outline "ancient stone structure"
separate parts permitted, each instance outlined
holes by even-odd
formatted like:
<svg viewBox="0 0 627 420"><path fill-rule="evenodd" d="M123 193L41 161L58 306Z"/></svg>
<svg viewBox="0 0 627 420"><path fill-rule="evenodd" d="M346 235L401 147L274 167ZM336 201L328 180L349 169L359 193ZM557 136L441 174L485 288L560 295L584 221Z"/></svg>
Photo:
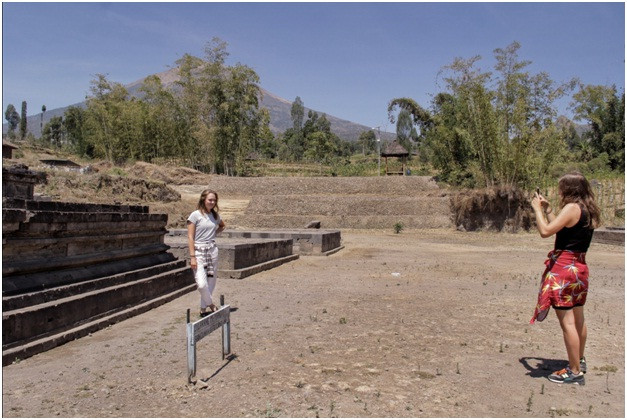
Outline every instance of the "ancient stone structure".
<svg viewBox="0 0 627 420"><path fill-rule="evenodd" d="M342 249L341 240L341 230L333 230L289 229L284 229L282 230L260 231L225 231L224 235L230 238L249 238L272 239L289 239L293 240L294 251L300 255L330 255Z"/></svg>
<svg viewBox="0 0 627 420"><path fill-rule="evenodd" d="M592 241L600 243L616 245L624 245L625 241L625 231L624 227L606 227L602 228L596 229L593 235Z"/></svg>
<svg viewBox="0 0 627 420"><path fill-rule="evenodd" d="M228 278L241 279L299 258L299 255L293 252L293 241L289 239L278 240L270 239L249 240L241 239L230 239L226 237L220 237L215 240L219 250L218 273L218 278ZM172 230L166 235L165 240L170 247L170 251L179 258L189 260L189 250L185 230ZM228 231L225 231L222 236L226 235Z"/></svg>
<svg viewBox="0 0 627 420"><path fill-rule="evenodd" d="M176 259L162 239L166 232L167 214L150 214L146 206L83 204L33 200L34 184L45 180L45 174L30 171L24 166L3 169L3 253L2 257L3 291L3 365L51 348L152 308L195 289L192 272L183 260Z"/></svg>
<svg viewBox="0 0 627 420"><path fill-rule="evenodd" d="M251 231L226 230L215 240L219 250L218 278L235 278L240 279L296 259L301 255L329 255L342 249L341 240L341 232L337 230L322 230L303 229L295 230ZM170 250L173 254L182 259L189 259L189 251L187 241L187 231L180 229L172 229L165 238L165 242L170 246Z"/></svg>

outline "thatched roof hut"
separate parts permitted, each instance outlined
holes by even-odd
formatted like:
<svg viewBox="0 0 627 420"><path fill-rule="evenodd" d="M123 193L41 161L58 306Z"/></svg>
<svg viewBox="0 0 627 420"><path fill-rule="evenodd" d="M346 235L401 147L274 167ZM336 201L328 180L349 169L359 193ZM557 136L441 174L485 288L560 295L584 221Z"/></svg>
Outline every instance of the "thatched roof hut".
<svg viewBox="0 0 627 420"><path fill-rule="evenodd" d="M386 175L406 175L406 162L410 154L405 147L396 141L394 141L387 146L381 153L381 156L385 158L385 163ZM388 157L395 157L400 159L402 167L401 171L390 169L388 169Z"/></svg>

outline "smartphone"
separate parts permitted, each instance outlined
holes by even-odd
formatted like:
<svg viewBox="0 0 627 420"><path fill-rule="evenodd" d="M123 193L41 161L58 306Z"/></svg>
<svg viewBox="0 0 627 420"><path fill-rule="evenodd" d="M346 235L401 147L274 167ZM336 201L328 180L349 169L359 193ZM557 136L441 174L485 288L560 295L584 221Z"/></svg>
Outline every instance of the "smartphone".
<svg viewBox="0 0 627 420"><path fill-rule="evenodd" d="M538 186L536 189L536 192L538 195L542 195L540 193L540 189Z"/></svg>

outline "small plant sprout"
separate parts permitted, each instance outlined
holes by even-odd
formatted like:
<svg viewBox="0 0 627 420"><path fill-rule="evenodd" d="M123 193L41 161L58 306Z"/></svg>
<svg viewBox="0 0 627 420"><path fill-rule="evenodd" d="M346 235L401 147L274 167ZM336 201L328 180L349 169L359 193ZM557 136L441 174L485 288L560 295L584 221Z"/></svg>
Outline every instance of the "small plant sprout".
<svg viewBox="0 0 627 420"><path fill-rule="evenodd" d="M530 412L533 402L533 398L534 394L533 390L532 390L527 403L527 412Z"/></svg>
<svg viewBox="0 0 627 420"><path fill-rule="evenodd" d="M404 226L401 222L396 222L393 227L395 233L398 234L403 230Z"/></svg>

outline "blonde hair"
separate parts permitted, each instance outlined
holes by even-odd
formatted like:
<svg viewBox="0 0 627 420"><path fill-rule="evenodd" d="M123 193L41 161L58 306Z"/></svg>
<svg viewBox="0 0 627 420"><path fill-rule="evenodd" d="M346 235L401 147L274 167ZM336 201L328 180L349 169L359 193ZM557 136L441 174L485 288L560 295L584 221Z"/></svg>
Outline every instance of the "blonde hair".
<svg viewBox="0 0 627 420"><path fill-rule="evenodd" d="M561 177L558 183L561 200L561 205L563 208L566 204L573 203L577 203L583 206L588 214L588 222L586 227L598 228L600 224L600 211L595 202L594 194L588 181L580 172L570 172Z"/></svg>
<svg viewBox="0 0 627 420"><path fill-rule="evenodd" d="M218 193L210 189L204 189L201 194L197 205L197 209L202 213L205 214L209 212L205 205L205 200L209 194L214 194L216 199L216 205L212 208L211 212L213 216L217 219L219 210L218 203Z"/></svg>

